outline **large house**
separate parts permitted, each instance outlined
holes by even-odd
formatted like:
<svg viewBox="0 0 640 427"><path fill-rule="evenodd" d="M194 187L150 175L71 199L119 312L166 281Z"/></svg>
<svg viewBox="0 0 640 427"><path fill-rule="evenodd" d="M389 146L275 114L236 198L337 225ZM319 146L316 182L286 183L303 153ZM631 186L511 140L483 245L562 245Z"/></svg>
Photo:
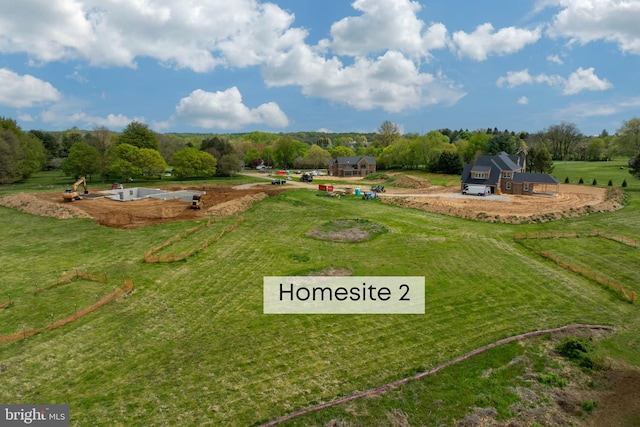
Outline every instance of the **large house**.
<svg viewBox="0 0 640 427"><path fill-rule="evenodd" d="M548 174L526 172L526 158L518 155L512 155L502 152L496 155L486 156L480 156L474 165L465 165L461 177L461 190L470 185L484 185L489 187L492 193L500 193L524 195L531 195L535 193L559 192L559 180Z"/></svg>
<svg viewBox="0 0 640 427"><path fill-rule="evenodd" d="M365 177L368 175L376 172L376 164L375 157L371 156L351 156L347 157L338 157L330 161L328 168L329 175L340 177Z"/></svg>

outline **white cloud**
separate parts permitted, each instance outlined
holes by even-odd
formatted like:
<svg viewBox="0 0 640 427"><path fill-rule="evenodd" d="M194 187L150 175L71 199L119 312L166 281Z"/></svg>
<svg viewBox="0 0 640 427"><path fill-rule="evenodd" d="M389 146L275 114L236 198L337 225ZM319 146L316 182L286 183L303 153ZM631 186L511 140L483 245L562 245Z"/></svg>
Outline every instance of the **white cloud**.
<svg viewBox="0 0 640 427"><path fill-rule="evenodd" d="M506 77L500 77L497 82L497 86L501 87L506 84L510 88L512 88L524 84L531 84L533 81L533 77L529 74L528 69L525 69L520 71L513 71L508 72Z"/></svg>
<svg viewBox="0 0 640 427"><path fill-rule="evenodd" d="M574 95L584 90L597 91L602 91L607 90L613 87L611 83L605 79L600 79L594 72L594 68L583 69L579 68L566 79L557 75L551 75L541 74L534 76L530 75L527 69L507 73L507 76L499 78L495 84L499 87L505 86L512 88L525 84L546 84L553 87L557 87L561 88L564 95Z"/></svg>
<svg viewBox="0 0 640 427"><path fill-rule="evenodd" d="M0 68L0 105L16 108L25 108L57 101L62 97L59 91L49 83L39 79L30 75L20 75L6 68Z"/></svg>
<svg viewBox="0 0 640 427"><path fill-rule="evenodd" d="M22 122L31 122L35 121L35 119L32 115L28 114L18 114L18 120Z"/></svg>
<svg viewBox="0 0 640 427"><path fill-rule="evenodd" d="M548 55L546 59L548 60L546 61L552 62L557 64L562 65L563 63L562 59L557 55L555 54L551 55Z"/></svg>
<svg viewBox="0 0 640 427"><path fill-rule="evenodd" d="M640 97L631 97L633 98L618 99L602 102L579 103L571 105L556 112L556 116L561 117L581 117L579 118L610 116L621 113L633 114L640 106Z"/></svg>
<svg viewBox="0 0 640 427"><path fill-rule="evenodd" d="M437 23L432 25L423 32L426 24L415 15L420 11L421 6L418 2L407 0L357 0L351 5L355 9L363 13L359 16L344 18L334 23L331 28L332 43L331 47L338 55L361 56L366 56L370 54L377 54L389 50L399 51L413 57L427 57L430 49L440 49L446 47L447 37L447 31L444 25Z"/></svg>
<svg viewBox="0 0 640 427"><path fill-rule="evenodd" d="M263 71L263 76L268 86L298 85L302 87L302 91L305 95L322 97L348 105L358 110L368 110L378 108L391 112L397 112L407 109L436 104L452 105L465 95L461 90L448 81L446 77L440 74L433 75L421 72L415 63L398 52L390 51L374 59L357 57L352 65L346 66L336 58L327 59L316 54L306 44L283 54L273 60Z"/></svg>
<svg viewBox="0 0 640 427"><path fill-rule="evenodd" d="M23 0L5 3L0 19L0 53L25 52L33 59L42 62L73 59L83 59L94 65L135 67L137 57L152 57L164 64L181 68L189 68L199 72L208 71L220 65L241 67L263 63L273 52L286 49L305 38L307 32L290 27L294 17L271 3L261 4L253 0L218 1L206 0L158 0L152 1L86 0L82 2L74 0Z"/></svg>
<svg viewBox="0 0 640 427"><path fill-rule="evenodd" d="M121 114L109 114L105 117L93 116L87 114L83 112L79 112L72 115L70 118L72 124L82 125L85 127L105 127L111 129L120 129L125 127L133 121L144 123L145 121L144 117L138 117L130 118Z"/></svg>
<svg viewBox="0 0 640 427"><path fill-rule="evenodd" d="M459 57L468 57L477 61L484 61L491 55L502 55L514 53L522 49L527 45L537 42L541 36L541 29L537 28L533 30L521 29L513 27L503 28L495 32L493 27L489 22L478 26L474 32L469 34L462 31L454 32L452 38Z"/></svg>
<svg viewBox="0 0 640 427"><path fill-rule="evenodd" d="M555 15L547 33L552 37L562 37L569 38L570 42L584 44L598 40L603 40L616 43L623 52L640 55L640 9L640 2L633 0L547 0L539 4L541 8L552 6L562 9Z"/></svg>
<svg viewBox="0 0 640 427"><path fill-rule="evenodd" d="M592 68L584 69L580 68L569 76L563 89L563 93L566 95L570 95L578 93L584 90L597 91L601 91L609 89L613 87L611 83L605 79L600 79L595 75L593 66Z"/></svg>
<svg viewBox="0 0 640 427"><path fill-rule="evenodd" d="M527 105L529 102L528 98L525 96L523 96L519 98L517 102L521 105Z"/></svg>
<svg viewBox="0 0 640 427"><path fill-rule="evenodd" d="M89 81L86 77L82 75L81 75L77 70L72 73L65 76L66 78L71 79L83 84L88 82Z"/></svg>
<svg viewBox="0 0 640 427"><path fill-rule="evenodd" d="M243 103L241 94L237 87L232 87L224 91L207 92L200 89L193 91L189 96L182 98L176 108L176 112L172 119L186 122L194 126L210 129L216 128L225 130L238 129L251 124L262 124L276 128L283 128L289 125L289 120L276 103L265 103L254 109L250 109Z"/></svg>
<svg viewBox="0 0 640 427"><path fill-rule="evenodd" d="M109 114L106 116L97 116L89 114L83 111L86 106L86 104L80 100L72 97L66 97L49 108L40 112L39 117L42 122L47 123L54 124L56 128L62 128L76 126L85 129L102 126L112 129L121 129L133 121L144 123L146 122L145 118L136 116L132 118L122 114Z"/></svg>

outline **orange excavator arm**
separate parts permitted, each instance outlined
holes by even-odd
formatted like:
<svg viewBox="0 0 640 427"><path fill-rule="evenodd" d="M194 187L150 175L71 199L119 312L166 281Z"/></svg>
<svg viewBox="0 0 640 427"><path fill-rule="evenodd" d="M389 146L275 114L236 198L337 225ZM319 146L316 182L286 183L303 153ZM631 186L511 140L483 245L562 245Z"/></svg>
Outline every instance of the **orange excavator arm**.
<svg viewBox="0 0 640 427"><path fill-rule="evenodd" d="M77 191L77 187L81 184L83 184L85 195L87 192L87 186L85 177L82 177L76 181L73 185L73 191L75 192Z"/></svg>

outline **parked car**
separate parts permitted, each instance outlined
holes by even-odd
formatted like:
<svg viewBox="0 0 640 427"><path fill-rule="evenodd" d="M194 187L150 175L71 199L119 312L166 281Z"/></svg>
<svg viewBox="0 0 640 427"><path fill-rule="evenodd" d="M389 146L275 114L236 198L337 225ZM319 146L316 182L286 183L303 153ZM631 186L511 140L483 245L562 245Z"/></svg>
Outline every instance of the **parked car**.
<svg viewBox="0 0 640 427"><path fill-rule="evenodd" d="M273 179L271 182L272 185L282 185L287 183L286 179Z"/></svg>

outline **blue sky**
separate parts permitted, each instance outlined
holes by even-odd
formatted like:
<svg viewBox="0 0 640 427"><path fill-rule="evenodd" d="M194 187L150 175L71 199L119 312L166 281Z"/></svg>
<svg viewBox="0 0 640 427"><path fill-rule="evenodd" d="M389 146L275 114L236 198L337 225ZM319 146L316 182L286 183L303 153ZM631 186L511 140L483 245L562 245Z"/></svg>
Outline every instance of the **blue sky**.
<svg viewBox="0 0 640 427"><path fill-rule="evenodd" d="M385 119L397 123L402 131L420 133L442 128L477 130L491 128L536 132L563 121L574 123L586 135L617 131L623 121L640 115L640 0L419 0L358 0L354 1L280 0L269 2L250 0L46 0L25 0L4 3L0 21L0 116L15 118L23 129L65 130L74 126L88 130L102 125L117 132L135 119L160 132L291 132L295 131L374 132Z"/></svg>

